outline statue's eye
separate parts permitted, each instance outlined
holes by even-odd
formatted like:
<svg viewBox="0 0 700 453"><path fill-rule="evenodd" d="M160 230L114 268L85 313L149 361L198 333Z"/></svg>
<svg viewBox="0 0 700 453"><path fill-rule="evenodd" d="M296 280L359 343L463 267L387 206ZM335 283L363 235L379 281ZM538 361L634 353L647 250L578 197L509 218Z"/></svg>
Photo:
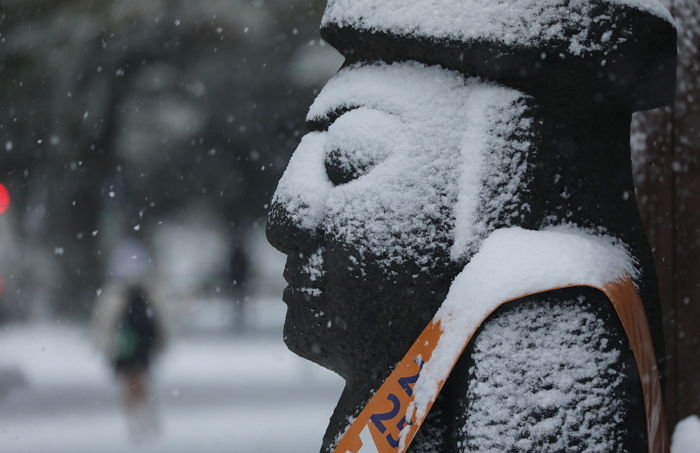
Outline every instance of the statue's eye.
<svg viewBox="0 0 700 453"><path fill-rule="evenodd" d="M335 185L345 184L366 174L375 166L386 158L393 150L399 138L401 123L396 117L380 111L367 108L358 108L341 115L328 129L328 139L326 143L325 168L330 181Z"/></svg>
<svg viewBox="0 0 700 453"><path fill-rule="evenodd" d="M339 185L347 183L365 174L374 166L375 162L368 162L355 156L347 152L347 149L340 149L336 148L328 151L325 160L325 167L329 180L335 185Z"/></svg>

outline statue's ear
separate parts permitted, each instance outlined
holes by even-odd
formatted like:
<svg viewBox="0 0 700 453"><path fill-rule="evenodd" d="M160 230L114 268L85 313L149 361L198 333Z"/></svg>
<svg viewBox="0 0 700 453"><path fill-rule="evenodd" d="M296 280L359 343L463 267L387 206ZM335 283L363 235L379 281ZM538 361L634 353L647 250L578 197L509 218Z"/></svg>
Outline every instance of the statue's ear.
<svg viewBox="0 0 700 453"><path fill-rule="evenodd" d="M455 240L451 250L451 257L456 260L474 253L478 242L496 229L514 226L526 226L533 222L527 219L533 216L533 207L529 195L531 182L533 178L537 153L542 147L542 135L543 113L531 97L517 90L480 82L472 82L471 89L473 93L468 99L465 129L460 147L458 167L458 193L455 208Z"/></svg>

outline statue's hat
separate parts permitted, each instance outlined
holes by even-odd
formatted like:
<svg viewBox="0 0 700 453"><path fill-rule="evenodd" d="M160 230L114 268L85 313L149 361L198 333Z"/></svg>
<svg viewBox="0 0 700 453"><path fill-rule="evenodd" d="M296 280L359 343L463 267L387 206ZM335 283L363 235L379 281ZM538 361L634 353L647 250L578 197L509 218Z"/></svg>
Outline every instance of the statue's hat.
<svg viewBox="0 0 700 453"><path fill-rule="evenodd" d="M329 0L322 22L322 36L351 62L367 60L397 61L412 60L439 65L496 81L535 93L566 98L570 92L600 99L600 103L611 100L624 103L635 111L667 104L673 96L675 82L676 34L672 16L659 0Z"/></svg>

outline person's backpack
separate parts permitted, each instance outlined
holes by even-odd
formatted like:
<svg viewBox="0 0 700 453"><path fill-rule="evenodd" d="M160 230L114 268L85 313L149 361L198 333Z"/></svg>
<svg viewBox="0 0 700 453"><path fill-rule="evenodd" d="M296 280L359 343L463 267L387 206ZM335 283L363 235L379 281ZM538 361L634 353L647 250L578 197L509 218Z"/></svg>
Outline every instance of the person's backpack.
<svg viewBox="0 0 700 453"><path fill-rule="evenodd" d="M120 322L115 334L116 336L115 343L116 345L115 352L116 359L121 360L134 358L137 354L138 342L138 336L135 330L128 323Z"/></svg>

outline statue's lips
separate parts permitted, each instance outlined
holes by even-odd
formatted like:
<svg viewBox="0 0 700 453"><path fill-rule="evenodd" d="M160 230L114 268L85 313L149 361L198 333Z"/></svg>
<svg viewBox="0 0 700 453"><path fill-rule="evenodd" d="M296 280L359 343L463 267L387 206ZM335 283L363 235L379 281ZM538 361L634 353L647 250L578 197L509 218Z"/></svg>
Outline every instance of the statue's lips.
<svg viewBox="0 0 700 453"><path fill-rule="evenodd" d="M308 303L316 301L322 298L323 292L320 288L308 287L296 287L289 285L284 290L282 300L289 306Z"/></svg>
<svg viewBox="0 0 700 453"><path fill-rule="evenodd" d="M304 271L304 266L305 262L301 262L295 256L289 256L283 272L284 279L291 287L299 289L315 289L322 290L325 285L325 278L312 278L310 274Z"/></svg>

